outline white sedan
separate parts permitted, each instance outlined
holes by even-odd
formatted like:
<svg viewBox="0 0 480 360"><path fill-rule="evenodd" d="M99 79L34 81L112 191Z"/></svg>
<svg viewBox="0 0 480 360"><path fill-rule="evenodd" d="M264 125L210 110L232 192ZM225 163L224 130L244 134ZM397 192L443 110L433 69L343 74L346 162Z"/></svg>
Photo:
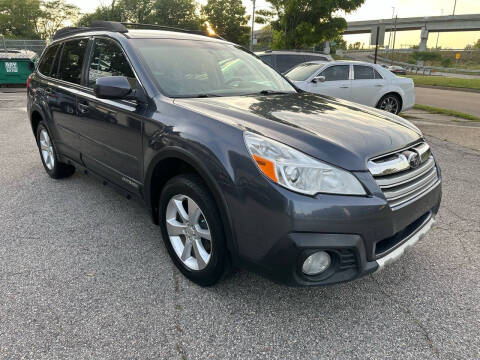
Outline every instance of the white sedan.
<svg viewBox="0 0 480 360"><path fill-rule="evenodd" d="M379 65L364 62L346 61L337 61L329 62L313 61L300 64L285 74L297 87L308 92L331 96L374 107L396 114L402 111L412 108L415 102L415 93L413 79L399 77Z"/></svg>

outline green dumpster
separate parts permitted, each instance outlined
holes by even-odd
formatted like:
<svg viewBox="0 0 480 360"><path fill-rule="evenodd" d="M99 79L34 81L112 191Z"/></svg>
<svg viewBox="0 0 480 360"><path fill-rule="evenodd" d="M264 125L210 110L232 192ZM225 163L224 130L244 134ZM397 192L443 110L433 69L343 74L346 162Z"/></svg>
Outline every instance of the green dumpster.
<svg viewBox="0 0 480 360"><path fill-rule="evenodd" d="M0 86L26 84L27 78L32 72L34 68L34 64L36 56L36 53L29 51L10 50L6 52L0 52Z"/></svg>

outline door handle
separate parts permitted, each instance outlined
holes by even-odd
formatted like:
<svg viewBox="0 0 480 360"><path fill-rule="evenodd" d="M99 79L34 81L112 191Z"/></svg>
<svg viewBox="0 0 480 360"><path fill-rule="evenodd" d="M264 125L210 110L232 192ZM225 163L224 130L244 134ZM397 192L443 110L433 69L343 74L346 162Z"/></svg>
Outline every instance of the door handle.
<svg viewBox="0 0 480 360"><path fill-rule="evenodd" d="M378 87L382 87L384 85L382 84L377 84L374 86Z"/></svg>
<svg viewBox="0 0 480 360"><path fill-rule="evenodd" d="M345 88L349 88L349 86L340 86L340 88L344 89Z"/></svg>
<svg viewBox="0 0 480 360"><path fill-rule="evenodd" d="M79 102L78 105L78 109L80 113L85 114L89 112L89 107L87 103L85 103Z"/></svg>

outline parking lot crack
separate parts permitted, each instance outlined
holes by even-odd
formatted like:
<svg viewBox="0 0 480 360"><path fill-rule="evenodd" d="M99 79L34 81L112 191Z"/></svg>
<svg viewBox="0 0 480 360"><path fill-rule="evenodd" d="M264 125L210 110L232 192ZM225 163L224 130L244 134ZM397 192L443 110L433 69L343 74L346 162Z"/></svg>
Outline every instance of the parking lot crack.
<svg viewBox="0 0 480 360"><path fill-rule="evenodd" d="M187 360L186 351L183 344L183 336L184 332L181 326L180 321L181 314L182 310L182 306L179 303L180 295L181 297L180 282L178 277L178 273L174 267L173 272L174 296L174 320L175 330L177 334L176 339L177 337L176 348L182 360Z"/></svg>
<svg viewBox="0 0 480 360"><path fill-rule="evenodd" d="M377 284L380 292L387 298L392 299L393 302L399 306L399 307L410 320L419 328L425 339L430 349L436 357L440 357L440 352L434 343L430 335L428 330L418 317L416 317L412 312L408 306L403 305L395 299L394 295L390 294L384 290L383 286L376 280L374 276L371 276L372 281Z"/></svg>

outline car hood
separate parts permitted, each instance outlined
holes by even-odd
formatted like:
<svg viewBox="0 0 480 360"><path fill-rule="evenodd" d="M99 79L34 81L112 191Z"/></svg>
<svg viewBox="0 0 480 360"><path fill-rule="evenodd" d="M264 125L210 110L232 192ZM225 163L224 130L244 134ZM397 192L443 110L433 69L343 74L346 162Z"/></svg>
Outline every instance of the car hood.
<svg viewBox="0 0 480 360"><path fill-rule="evenodd" d="M282 142L321 160L349 170L366 171L369 158L400 149L419 141L422 137L421 132L413 125L400 117L372 108L342 100L309 93L278 94L277 95L176 99L175 104L221 121L228 122L245 130L255 132Z"/></svg>

